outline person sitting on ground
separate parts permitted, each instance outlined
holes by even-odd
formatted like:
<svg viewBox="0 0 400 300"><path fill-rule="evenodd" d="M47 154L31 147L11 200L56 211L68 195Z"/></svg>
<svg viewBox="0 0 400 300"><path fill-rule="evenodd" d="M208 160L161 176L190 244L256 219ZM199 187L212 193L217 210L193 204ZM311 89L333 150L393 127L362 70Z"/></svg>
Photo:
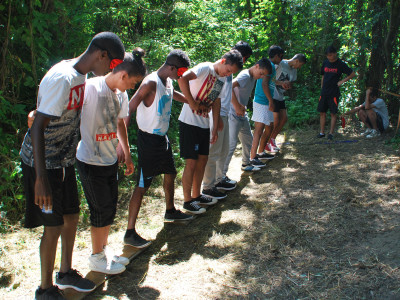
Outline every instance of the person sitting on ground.
<svg viewBox="0 0 400 300"><path fill-rule="evenodd" d="M26 134L21 148L22 170L26 199L25 227L30 228L45 226L41 240L40 249L41 283L35 293L35 299L65 299L59 289L72 288L81 292L89 292L96 288L92 281L83 278L78 271L72 269L72 256L79 217L79 210L80 204L74 166L76 154L76 148L79 141L79 129L81 109L83 103L86 77L87 73L92 72L96 75L103 75L108 72L113 64L124 58L125 49L118 36L110 32L103 32L96 35L85 52L75 59L62 61L51 68L45 75L40 84L37 105L37 112L31 127ZM58 239L61 235L61 262L60 269L56 276L56 286L53 286L52 276L54 269Z"/></svg>
<svg viewBox="0 0 400 300"><path fill-rule="evenodd" d="M387 108L385 103L383 99L378 98L378 90L374 88L368 88L366 92L365 102L359 106L352 109L343 115L348 115L352 114L357 113L358 118L362 121L367 128L361 135L365 136L367 138L372 138L378 136L386 130L389 125L389 117Z"/></svg>
<svg viewBox="0 0 400 300"><path fill-rule="evenodd" d="M129 207L129 212L127 229L124 238L124 243L139 248L144 248L152 243L141 237L136 231L135 227L137 218L144 195L149 188L154 177L160 174L164 174L164 181L163 185L165 196L166 206L166 210L164 218L164 222L186 221L191 220L193 216L185 214L175 208L174 203L174 182L177 172L175 166L172 150L167 134L169 126L172 103L172 99L180 102L187 103L187 101L182 94L174 90L172 80L176 80L180 78L190 65L189 57L181 50L174 50L168 54L164 64L156 71L146 77L135 94L129 102L129 116L125 119L127 126L129 126L132 114L137 110L136 115L137 124L139 128L137 138L138 160L138 171L137 184L131 197Z"/></svg>
<svg viewBox="0 0 400 300"><path fill-rule="evenodd" d="M255 150L253 159L250 152L252 148L253 138L249 121L246 110L247 105L253 89L257 80L272 72L272 67L270 61L265 58L260 60L249 69L242 70L234 80L232 87L233 88L232 99L229 118L230 134L230 149L225 163L224 172L227 172L231 160L239 139L242 145L242 170L247 171L256 171L265 166L255 155Z"/></svg>
<svg viewBox="0 0 400 300"><path fill-rule="evenodd" d="M117 274L122 273L129 261L126 257L112 256L110 250L106 246L111 225L115 218L118 199L118 160L116 148L119 142L125 152L126 176L131 175L134 171L124 119L128 114L128 96L125 90L134 88L145 76L146 70L142 57L144 53L143 49L137 48L131 53L126 53L124 60L115 65L111 73L105 76L92 78L87 81L80 128L81 138L77 148L77 168L90 212L92 247L92 254L89 258L89 270L109 274Z"/></svg>

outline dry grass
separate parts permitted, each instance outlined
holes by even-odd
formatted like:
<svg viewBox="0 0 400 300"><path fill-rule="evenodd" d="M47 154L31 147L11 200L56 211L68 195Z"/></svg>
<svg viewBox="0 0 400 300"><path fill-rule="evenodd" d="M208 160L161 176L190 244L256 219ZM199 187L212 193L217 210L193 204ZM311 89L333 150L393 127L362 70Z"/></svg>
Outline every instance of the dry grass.
<svg viewBox="0 0 400 300"><path fill-rule="evenodd" d="M400 299L400 260L399 193L400 181L399 152L384 144L389 135L371 141L358 137L355 129L347 128L335 140L359 140L351 143L315 144L315 130L287 131L281 153L263 170L253 175L242 174L239 168L240 160L238 156L233 161L229 176L240 181L237 189L215 207L186 226L163 225L163 193L159 188L146 198L139 217L138 230L144 237L155 240L152 247L132 262L124 274L114 277L101 289L90 295L90 299L340 299ZM0 274L0 298L14 299L31 298L39 281L38 252L40 230L31 231L20 228L14 232L2 235L0 270L9 270ZM87 258L89 254L90 242L88 231L84 227L78 233L74 262L84 274L87 270ZM119 207L119 214L109 242L116 249L120 248L126 224L126 211L129 195L124 195ZM179 208L183 199L180 183L177 183L177 201Z"/></svg>

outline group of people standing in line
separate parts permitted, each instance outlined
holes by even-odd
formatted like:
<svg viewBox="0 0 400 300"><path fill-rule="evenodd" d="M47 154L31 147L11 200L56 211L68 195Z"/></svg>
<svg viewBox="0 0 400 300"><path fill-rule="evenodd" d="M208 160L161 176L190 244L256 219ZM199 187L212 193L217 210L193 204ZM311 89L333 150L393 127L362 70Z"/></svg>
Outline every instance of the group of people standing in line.
<svg viewBox="0 0 400 300"><path fill-rule="evenodd" d="M239 138L242 145L242 171L257 172L279 151L275 139L287 121L284 93L293 87L298 71L306 62L305 54L297 54L291 59L283 60L284 50L278 46L269 47L268 58L262 58L246 70L242 66L252 54L250 44L241 41L215 62L201 63L190 69L190 58L181 50L172 50L161 67L148 75L143 58L144 52L140 47L127 54L119 37L112 32L102 32L95 36L84 53L75 59L65 60L52 67L41 81L33 123L25 137L21 149L22 167L26 198L25 227L30 228L44 226L40 247L41 271L41 283L35 293L36 299L65 299L59 289L71 288L87 293L95 288L94 283L82 277L78 271L72 268L72 254L79 216L79 202L75 171L75 161L90 212L92 253L89 259L89 270L110 274L118 274L124 271L130 260L113 254L107 246L108 234L116 213L118 196L118 163L126 163L125 175L131 175L134 170L127 134L132 114L136 111L138 164L137 169L137 184L130 200L128 223L123 243L139 248L147 247L151 242L141 237L136 231L135 225L142 201L155 175L164 174L163 183L166 203L165 222L188 221L205 212L207 208L227 196L225 192L235 188L237 182L227 177L228 168ZM183 103L179 120L179 135L180 155L185 161L182 181L184 200L182 211L175 208L174 195L176 171L173 154L167 134L170 120L172 99ZM61 264L54 285L52 279L57 245L60 235L62 243ZM319 108L321 115L329 108L333 114L337 113L326 95L322 93ZM254 88L253 113L254 131L252 135L246 109ZM328 65L323 70L323 87L334 68ZM141 81L139 88L129 101L126 90L134 88ZM343 72L352 76L347 68L336 68L337 77ZM178 81L181 93L173 88L173 79ZM86 75L89 71L98 76L87 80ZM233 74L240 71L234 79Z"/></svg>

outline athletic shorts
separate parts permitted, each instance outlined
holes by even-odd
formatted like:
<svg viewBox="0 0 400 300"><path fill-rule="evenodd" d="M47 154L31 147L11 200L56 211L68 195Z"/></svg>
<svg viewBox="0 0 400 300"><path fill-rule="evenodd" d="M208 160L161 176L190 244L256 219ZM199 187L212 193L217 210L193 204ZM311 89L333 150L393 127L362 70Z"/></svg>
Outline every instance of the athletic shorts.
<svg viewBox="0 0 400 300"><path fill-rule="evenodd" d="M112 165L106 166L91 165L77 160L77 167L82 185L89 208L91 225L95 227L104 227L112 224L115 216L118 198L118 162Z"/></svg>
<svg viewBox="0 0 400 300"><path fill-rule="evenodd" d="M382 134L385 130L385 129L383 125L383 121L381 115L379 113L375 112L376 114L376 120L378 129ZM367 114L366 124L367 122L372 129L373 127L372 122L370 120Z"/></svg>
<svg viewBox="0 0 400 300"><path fill-rule="evenodd" d="M180 133L179 137L180 147L180 157L187 159L197 159L199 155L209 155L210 135L210 128L202 128L184 123L184 122L179 121L179 127Z"/></svg>
<svg viewBox="0 0 400 300"><path fill-rule="evenodd" d="M137 187L148 188L151 184L153 177L162 174L176 174L177 172L175 166L172 149L167 136L162 136L145 132L139 129L137 137L138 161L138 168Z"/></svg>
<svg viewBox="0 0 400 300"><path fill-rule="evenodd" d="M319 101L317 111L325 113L329 110L331 114L337 114L338 110L339 97L327 96L323 96L321 95L319 99Z"/></svg>
<svg viewBox="0 0 400 300"><path fill-rule="evenodd" d="M274 120L273 117L273 112L269 110L269 106L267 105L262 104L254 102L253 103L253 110L252 121L262 123L266 125L270 125Z"/></svg>
<svg viewBox="0 0 400 300"><path fill-rule="evenodd" d="M274 105L274 111L272 112L279 112L281 110L286 109L285 100L279 100L273 99Z"/></svg>
<svg viewBox="0 0 400 300"><path fill-rule="evenodd" d="M64 224L64 215L79 213L80 207L79 209L80 204L78 196L77 186L74 166L56 169L46 169L52 194L53 206L51 214L43 213L39 206L35 205L35 196L34 191L36 176L35 169L22 162L21 165L22 166L23 182L25 190L26 202L25 222L24 226L27 228L34 228L40 226L60 226Z"/></svg>

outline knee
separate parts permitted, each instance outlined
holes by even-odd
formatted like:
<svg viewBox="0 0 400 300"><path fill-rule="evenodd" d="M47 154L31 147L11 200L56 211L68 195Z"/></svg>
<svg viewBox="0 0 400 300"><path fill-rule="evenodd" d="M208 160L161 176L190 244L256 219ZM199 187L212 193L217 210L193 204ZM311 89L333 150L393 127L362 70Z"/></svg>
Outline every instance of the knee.
<svg viewBox="0 0 400 300"><path fill-rule="evenodd" d="M75 214L71 214L65 215L63 216L64 222L64 226L68 227L69 226L76 226L78 224L79 218L79 213Z"/></svg>

